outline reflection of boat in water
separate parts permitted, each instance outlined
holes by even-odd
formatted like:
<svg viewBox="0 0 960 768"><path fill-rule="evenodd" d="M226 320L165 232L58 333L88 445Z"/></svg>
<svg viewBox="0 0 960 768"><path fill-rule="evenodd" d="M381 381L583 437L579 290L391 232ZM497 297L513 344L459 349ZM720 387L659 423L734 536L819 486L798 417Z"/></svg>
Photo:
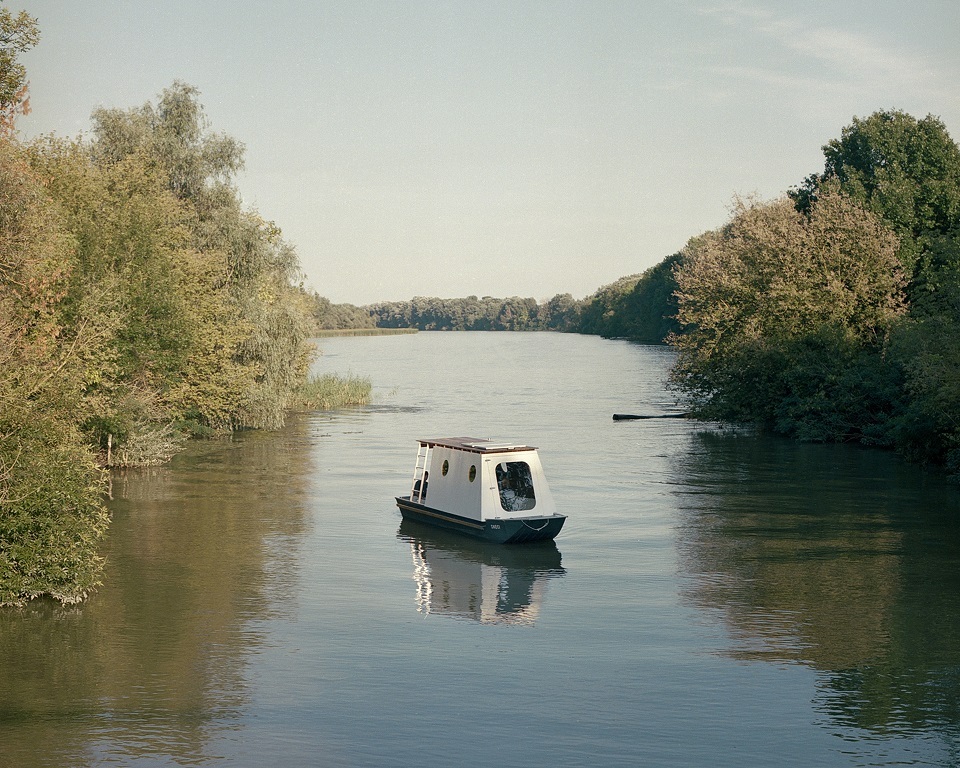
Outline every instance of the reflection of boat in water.
<svg viewBox="0 0 960 768"><path fill-rule="evenodd" d="M558 514L548 487L536 448L469 437L420 439L410 494L395 499L403 517L434 525L496 543L522 543L553 539L560 531L567 517Z"/></svg>
<svg viewBox="0 0 960 768"><path fill-rule="evenodd" d="M565 573L561 563L561 554L552 540L517 548L466 538L405 518L399 528L398 537L410 543L416 589L417 610L422 613L435 613L470 619L484 623L534 624L537 619L544 599L548 581Z"/></svg>

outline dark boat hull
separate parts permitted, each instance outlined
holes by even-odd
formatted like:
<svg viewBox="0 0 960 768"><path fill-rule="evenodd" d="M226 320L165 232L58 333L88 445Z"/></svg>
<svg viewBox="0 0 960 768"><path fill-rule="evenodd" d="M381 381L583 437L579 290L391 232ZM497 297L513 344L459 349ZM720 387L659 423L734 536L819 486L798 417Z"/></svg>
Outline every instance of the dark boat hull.
<svg viewBox="0 0 960 768"><path fill-rule="evenodd" d="M396 497L396 501L404 519L409 519L454 531L476 538L497 543L511 544L550 540L554 539L563 527L566 517L562 515L536 516L508 519L493 519L481 522L432 508L413 501L408 497Z"/></svg>

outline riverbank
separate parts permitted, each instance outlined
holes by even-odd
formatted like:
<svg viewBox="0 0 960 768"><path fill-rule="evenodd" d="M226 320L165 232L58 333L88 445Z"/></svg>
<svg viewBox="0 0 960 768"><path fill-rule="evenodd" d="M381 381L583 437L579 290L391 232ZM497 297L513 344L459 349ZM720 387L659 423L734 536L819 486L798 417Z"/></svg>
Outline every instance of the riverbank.
<svg viewBox="0 0 960 768"><path fill-rule="evenodd" d="M21 606L39 597L48 596L64 604L82 602L100 585L104 562L99 546L109 530L110 521L105 505L109 487L105 482L108 470L114 468L136 469L165 463L186 448L191 436L171 423L144 429L139 454L126 446L116 453L104 452L95 458L93 445L86 451L78 444L73 455L63 457L73 468L71 476L85 487L96 479L95 492L82 504L76 500L81 494L59 488L59 494L41 484L28 485L24 476L17 495L0 494L0 587L0 607ZM308 378L292 398L288 412L309 412L370 403L372 386L369 379L357 376L329 373ZM32 497L34 502L29 509L18 511L15 504L18 497L22 499L21 507ZM192 439L203 439L204 435L194 434ZM209 431L208 436L222 433Z"/></svg>
<svg viewBox="0 0 960 768"><path fill-rule="evenodd" d="M315 338L325 338L346 336L350 337L355 336L372 336L391 335L410 334L417 333L419 329L413 328L355 328L353 329L327 329L315 331L312 336Z"/></svg>

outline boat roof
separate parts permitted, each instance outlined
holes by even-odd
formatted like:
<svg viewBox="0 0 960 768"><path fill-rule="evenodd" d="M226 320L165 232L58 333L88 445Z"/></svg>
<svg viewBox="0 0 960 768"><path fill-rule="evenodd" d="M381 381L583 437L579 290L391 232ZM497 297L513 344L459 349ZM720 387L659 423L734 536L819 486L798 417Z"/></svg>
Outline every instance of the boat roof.
<svg viewBox="0 0 960 768"><path fill-rule="evenodd" d="M466 437L443 437L441 438L422 438L418 440L419 444L431 447L438 446L476 453L498 453L528 451L536 451L535 447L523 444L491 440L486 438Z"/></svg>

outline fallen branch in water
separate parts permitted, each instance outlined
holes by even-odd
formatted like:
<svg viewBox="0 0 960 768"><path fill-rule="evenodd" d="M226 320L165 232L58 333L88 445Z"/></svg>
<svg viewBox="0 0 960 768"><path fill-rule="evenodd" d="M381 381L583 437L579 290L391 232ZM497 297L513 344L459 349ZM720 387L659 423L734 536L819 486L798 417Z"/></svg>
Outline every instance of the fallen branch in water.
<svg viewBox="0 0 960 768"><path fill-rule="evenodd" d="M613 414L613 420L617 421L626 420L639 420L652 419L675 418L685 418L689 416L689 413L682 413L659 414L653 415L643 415L621 414L617 413Z"/></svg>

